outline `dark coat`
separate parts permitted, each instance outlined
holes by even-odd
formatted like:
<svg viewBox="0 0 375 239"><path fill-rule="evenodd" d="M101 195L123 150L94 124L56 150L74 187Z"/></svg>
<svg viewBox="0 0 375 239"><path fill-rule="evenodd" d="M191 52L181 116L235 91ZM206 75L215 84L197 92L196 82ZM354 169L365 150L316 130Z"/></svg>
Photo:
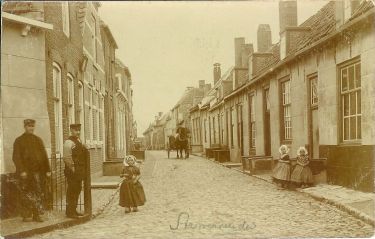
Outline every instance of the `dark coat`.
<svg viewBox="0 0 375 239"><path fill-rule="evenodd" d="M13 161L16 167L16 171L17 175L23 172L29 173L32 172L36 172L45 173L50 171L50 167L48 158L46 150L43 143L42 139L34 134L24 133L15 140L13 147Z"/></svg>

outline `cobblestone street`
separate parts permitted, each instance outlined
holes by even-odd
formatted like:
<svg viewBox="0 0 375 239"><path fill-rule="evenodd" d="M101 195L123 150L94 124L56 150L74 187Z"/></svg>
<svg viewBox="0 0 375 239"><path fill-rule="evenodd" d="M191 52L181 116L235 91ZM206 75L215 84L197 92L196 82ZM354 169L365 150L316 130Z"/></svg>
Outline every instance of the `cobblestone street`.
<svg viewBox="0 0 375 239"><path fill-rule="evenodd" d="M100 216L84 224L65 229L61 229L45 234L34 236L34 238L163 238L232 238L287 237L370 237L373 233L373 227L332 206L315 200L307 196L295 191L278 190L275 186L263 181L240 173L221 166L203 158L192 156L189 160L167 159L166 151L148 151L145 163L142 167L142 175L141 180L145 189L147 201L145 206L141 207L139 212L125 215L123 209L118 204L118 195ZM172 152L173 158L176 152Z"/></svg>

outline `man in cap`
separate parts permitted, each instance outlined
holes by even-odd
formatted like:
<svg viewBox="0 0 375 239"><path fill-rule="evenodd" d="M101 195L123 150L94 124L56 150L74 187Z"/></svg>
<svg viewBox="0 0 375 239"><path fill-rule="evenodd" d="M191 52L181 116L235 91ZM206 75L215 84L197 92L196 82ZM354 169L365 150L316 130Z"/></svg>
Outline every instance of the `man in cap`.
<svg viewBox="0 0 375 239"><path fill-rule="evenodd" d="M43 143L42 139L34 134L35 124L35 120L31 119L24 119L24 126L25 132L15 140L13 147L13 161L16 167L16 174L19 179L19 183L21 196L20 200L21 212L24 221L30 221L32 220L42 222L43 220L40 216L43 212L42 206L43 190L42 190L46 177L50 177L51 175L49 162L46 150Z"/></svg>
<svg viewBox="0 0 375 239"><path fill-rule="evenodd" d="M70 127L71 136L64 142L64 158L65 168L64 172L67 179L67 186L66 199L67 203L66 208L66 216L70 218L77 218L84 215L77 212L77 207L79 196L81 192L82 188L82 183L86 176L86 165L88 160L89 154L87 149L81 142L79 136L80 136L81 124L71 124Z"/></svg>

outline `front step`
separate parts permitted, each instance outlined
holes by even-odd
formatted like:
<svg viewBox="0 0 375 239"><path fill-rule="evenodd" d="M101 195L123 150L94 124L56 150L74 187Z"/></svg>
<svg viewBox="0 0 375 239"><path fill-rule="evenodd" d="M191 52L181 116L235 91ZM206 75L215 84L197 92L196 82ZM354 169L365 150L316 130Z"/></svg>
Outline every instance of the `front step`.
<svg viewBox="0 0 375 239"><path fill-rule="evenodd" d="M226 162L221 164L224 166L230 168L238 168L242 167L242 163L241 163Z"/></svg>

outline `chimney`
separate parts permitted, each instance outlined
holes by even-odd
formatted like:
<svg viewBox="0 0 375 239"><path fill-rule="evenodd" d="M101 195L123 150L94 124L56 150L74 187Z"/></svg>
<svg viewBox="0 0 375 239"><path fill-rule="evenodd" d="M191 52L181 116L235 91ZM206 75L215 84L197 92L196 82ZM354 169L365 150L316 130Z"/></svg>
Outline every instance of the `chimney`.
<svg viewBox="0 0 375 239"><path fill-rule="evenodd" d="M242 66L242 45L246 44L245 43L245 38L241 37L237 38L235 38L235 67L237 67L241 68Z"/></svg>
<svg viewBox="0 0 375 239"><path fill-rule="evenodd" d="M242 68L248 68L249 60L250 55L254 52L253 45L254 44L243 44L242 47L241 56L242 54Z"/></svg>
<svg viewBox="0 0 375 239"><path fill-rule="evenodd" d="M343 0L341 1L336 1L334 2L335 6L335 15L336 25L336 29L340 28L340 26L344 24L352 15L357 8L358 8L360 4L360 0Z"/></svg>
<svg viewBox="0 0 375 239"><path fill-rule="evenodd" d="M199 80L199 89L204 89L205 84L205 80Z"/></svg>
<svg viewBox="0 0 375 239"><path fill-rule="evenodd" d="M221 72L220 63L216 63L215 62L213 71L214 81L214 85L220 80L221 76Z"/></svg>
<svg viewBox="0 0 375 239"><path fill-rule="evenodd" d="M279 1L279 16L280 34L284 31L286 27L295 26L297 26L297 1L294 1L287 0L283 1Z"/></svg>
<svg viewBox="0 0 375 239"><path fill-rule="evenodd" d="M261 24L258 26L257 35L257 52L264 52L268 51L272 44L272 39L271 30L269 24Z"/></svg>
<svg viewBox="0 0 375 239"><path fill-rule="evenodd" d="M248 70L249 79L251 79L259 73L264 67L265 63L271 59L273 55L272 53L268 52L264 52L262 53L254 53L250 56L249 65L249 72Z"/></svg>
<svg viewBox="0 0 375 239"><path fill-rule="evenodd" d="M281 33L280 42L280 60L282 60L297 49L298 44L298 40L302 38L304 34L308 33L311 29L310 27L286 27L284 31Z"/></svg>

